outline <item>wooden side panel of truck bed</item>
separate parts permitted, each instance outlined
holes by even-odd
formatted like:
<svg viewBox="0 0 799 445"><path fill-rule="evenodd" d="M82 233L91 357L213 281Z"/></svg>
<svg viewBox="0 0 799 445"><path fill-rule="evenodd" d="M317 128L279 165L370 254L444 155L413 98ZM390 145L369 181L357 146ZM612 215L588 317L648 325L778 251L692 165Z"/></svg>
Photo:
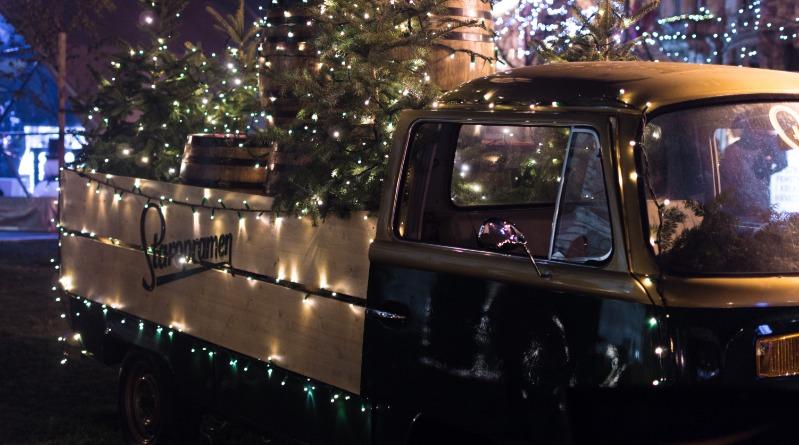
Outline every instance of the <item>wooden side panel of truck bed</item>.
<svg viewBox="0 0 799 445"><path fill-rule="evenodd" d="M269 210L271 198L123 177L111 177L65 171L61 178L62 284L72 293L166 327L171 326L193 336L286 369L359 394L369 245L374 236L376 220L360 212L347 219L330 218L314 226L309 218L276 219L268 212L236 212L233 208ZM195 205L177 205L176 201Z"/></svg>

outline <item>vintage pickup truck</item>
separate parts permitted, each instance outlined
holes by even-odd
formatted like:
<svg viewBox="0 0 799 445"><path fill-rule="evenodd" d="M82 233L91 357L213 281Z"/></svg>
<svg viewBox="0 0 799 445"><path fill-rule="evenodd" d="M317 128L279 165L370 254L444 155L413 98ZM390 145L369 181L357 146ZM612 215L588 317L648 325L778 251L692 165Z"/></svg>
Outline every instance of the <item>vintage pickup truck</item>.
<svg viewBox="0 0 799 445"><path fill-rule="evenodd" d="M132 444L161 443L172 438L191 442L199 413L209 412L247 421L261 429L307 443L661 443L713 438L744 440L775 433L774 424L793 415L799 371L799 74L744 68L644 62L561 64L511 70L472 81L448 93L427 110L405 112L397 129L380 210L314 222L305 217L275 217L270 197L74 170L61 173L61 284L74 337L86 354L120 367L119 406L126 440Z"/></svg>

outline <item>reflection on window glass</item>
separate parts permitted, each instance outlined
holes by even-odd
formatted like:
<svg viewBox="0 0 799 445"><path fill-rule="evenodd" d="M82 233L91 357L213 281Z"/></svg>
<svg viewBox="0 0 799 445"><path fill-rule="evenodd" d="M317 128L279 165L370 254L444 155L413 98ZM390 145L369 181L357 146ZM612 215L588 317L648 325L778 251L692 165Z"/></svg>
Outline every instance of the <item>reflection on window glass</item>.
<svg viewBox="0 0 799 445"><path fill-rule="evenodd" d="M529 249L533 256L575 262L604 259L610 252L611 238L600 152L599 140L593 131L575 127L486 126L468 124L427 122L415 126L404 165L396 212L395 226L396 234L404 239L473 250L488 248L477 242L478 230L487 219L499 218L513 223L526 237ZM509 254L527 256L525 249L519 248Z"/></svg>
<svg viewBox="0 0 799 445"><path fill-rule="evenodd" d="M538 127L462 125L458 136L451 187L452 201L457 206L471 206L552 203L556 200L563 168L563 162L569 139L570 127Z"/></svg>
<svg viewBox="0 0 799 445"><path fill-rule="evenodd" d="M421 210L424 206L425 192L433 161L436 155L438 146L442 143L446 144L444 133L445 124L427 123L418 126L414 131L404 174L401 182L400 199L397 211L397 232L402 238L409 234L411 238L418 238L421 221Z"/></svg>
<svg viewBox="0 0 799 445"><path fill-rule="evenodd" d="M611 228L601 160L600 144L593 132L575 131L569 151L564 186L560 201L559 214L552 255L553 259L582 261L591 260L601 260L607 257L611 251Z"/></svg>
<svg viewBox="0 0 799 445"><path fill-rule="evenodd" d="M672 270L687 273L799 273L799 105L792 103L751 103L700 108L676 112L656 118L646 128L643 144L647 160L647 184L656 195L649 198L648 207L651 241L665 266Z"/></svg>

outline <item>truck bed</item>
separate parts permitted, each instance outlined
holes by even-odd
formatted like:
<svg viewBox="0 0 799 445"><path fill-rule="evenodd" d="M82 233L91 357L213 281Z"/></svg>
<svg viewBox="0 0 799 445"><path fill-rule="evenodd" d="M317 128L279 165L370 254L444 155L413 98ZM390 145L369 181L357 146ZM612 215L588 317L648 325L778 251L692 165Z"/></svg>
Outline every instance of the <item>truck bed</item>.
<svg viewBox="0 0 799 445"><path fill-rule="evenodd" d="M358 211L346 219L331 217L314 225L310 218L275 218L269 197L132 178L65 170L61 177L60 219L61 241L61 282L66 292L100 305L186 334L359 395L360 389L365 302L369 268L368 250L376 228L376 219Z"/></svg>

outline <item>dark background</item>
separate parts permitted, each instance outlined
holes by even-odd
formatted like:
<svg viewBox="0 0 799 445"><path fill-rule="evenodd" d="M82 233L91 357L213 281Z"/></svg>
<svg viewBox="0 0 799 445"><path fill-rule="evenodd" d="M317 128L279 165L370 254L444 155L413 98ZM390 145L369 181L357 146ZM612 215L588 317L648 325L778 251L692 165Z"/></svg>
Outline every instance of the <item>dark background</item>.
<svg viewBox="0 0 799 445"><path fill-rule="evenodd" d="M0 241L0 444L60 444L122 444L116 405L118 368L106 366L73 350L67 363L60 365L66 347L57 337L71 334L67 322L60 318L62 305L54 300L57 294L50 289L57 278L51 259L57 256L57 240L43 241ZM246 427L207 417L202 425L209 443L221 445L275 443L250 431Z"/></svg>

